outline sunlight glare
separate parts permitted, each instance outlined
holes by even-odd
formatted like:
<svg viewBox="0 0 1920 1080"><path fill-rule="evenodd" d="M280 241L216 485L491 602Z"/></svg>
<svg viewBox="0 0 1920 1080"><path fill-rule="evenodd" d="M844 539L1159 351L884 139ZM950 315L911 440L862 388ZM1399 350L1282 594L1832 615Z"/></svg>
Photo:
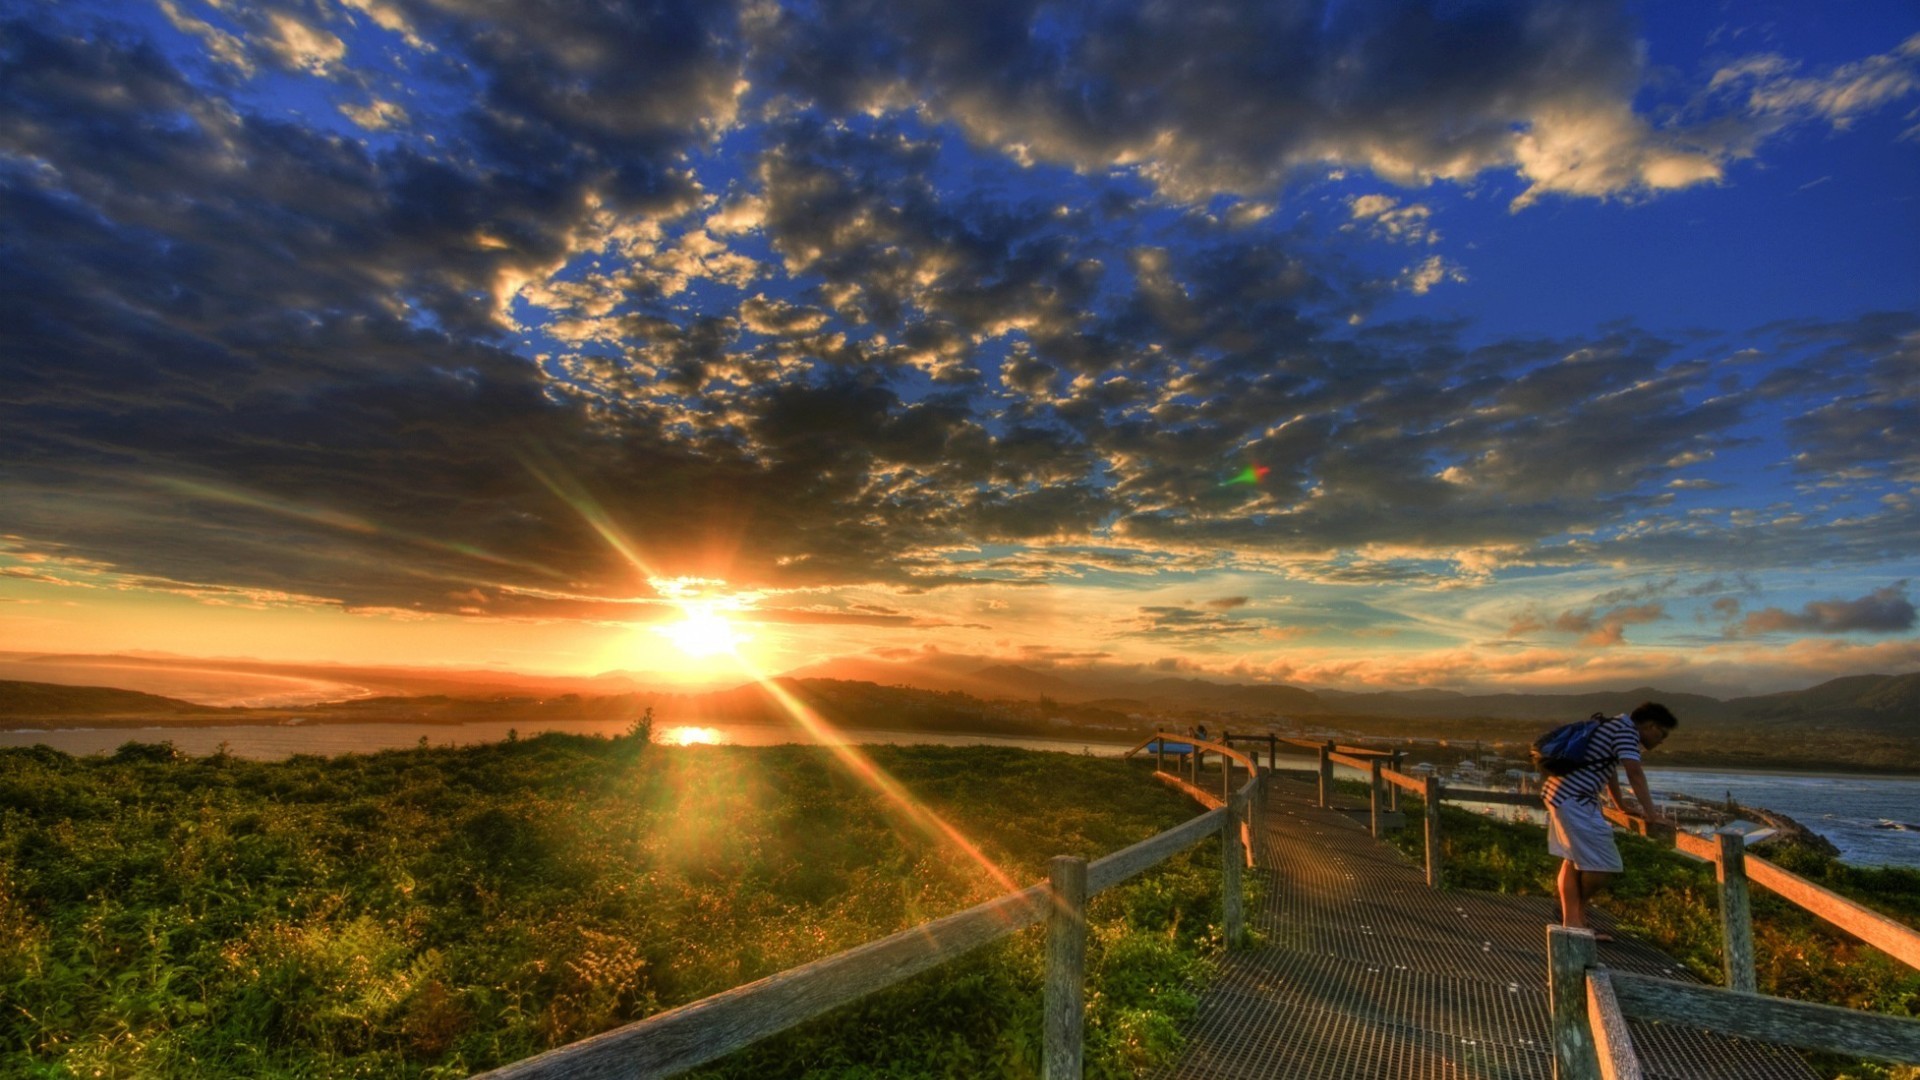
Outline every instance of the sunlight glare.
<svg viewBox="0 0 1920 1080"><path fill-rule="evenodd" d="M718 729L712 727L694 726L673 726L665 729L654 736L656 742L665 745L689 746L694 745L725 745L728 741L726 735Z"/></svg>
<svg viewBox="0 0 1920 1080"><path fill-rule="evenodd" d="M734 652L737 646L748 639L739 633L733 623L710 610L703 611L688 609L683 620L660 627L658 632L669 639L681 652L692 658L702 659Z"/></svg>

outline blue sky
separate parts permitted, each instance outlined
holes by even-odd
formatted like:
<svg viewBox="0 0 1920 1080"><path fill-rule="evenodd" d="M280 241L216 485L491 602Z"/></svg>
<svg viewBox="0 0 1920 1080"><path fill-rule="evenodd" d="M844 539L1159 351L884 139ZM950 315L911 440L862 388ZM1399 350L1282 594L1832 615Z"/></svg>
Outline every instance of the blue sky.
<svg viewBox="0 0 1920 1080"><path fill-rule="evenodd" d="M445 0L163 0L0 6L0 274L0 637L20 648L504 666L536 671L703 670L658 631L695 617L728 619L753 664L772 671L855 657L877 672L1009 662L1364 688L1672 688L1734 695L1920 666L1912 583L1919 569L1920 18L1909 3L1684 5L1504 4L703 3L486 5Z"/></svg>

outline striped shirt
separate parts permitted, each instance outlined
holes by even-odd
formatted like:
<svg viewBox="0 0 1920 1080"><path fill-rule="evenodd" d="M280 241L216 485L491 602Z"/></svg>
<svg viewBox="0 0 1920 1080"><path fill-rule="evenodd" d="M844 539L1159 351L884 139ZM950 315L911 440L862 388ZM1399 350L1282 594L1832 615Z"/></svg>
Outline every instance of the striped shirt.
<svg viewBox="0 0 1920 1080"><path fill-rule="evenodd" d="M1548 777L1543 784L1542 793L1546 804L1556 806L1577 802L1598 804L1600 794L1615 777L1617 761L1640 761L1641 744L1637 729L1628 715L1621 715L1605 720L1597 726L1588 745L1584 764L1568 774Z"/></svg>

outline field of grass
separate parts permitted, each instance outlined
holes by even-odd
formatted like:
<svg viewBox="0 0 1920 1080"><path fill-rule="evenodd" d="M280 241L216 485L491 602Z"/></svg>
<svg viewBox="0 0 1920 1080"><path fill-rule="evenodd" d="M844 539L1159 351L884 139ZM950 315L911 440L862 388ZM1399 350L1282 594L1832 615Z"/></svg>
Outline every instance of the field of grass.
<svg viewBox="0 0 1920 1080"><path fill-rule="evenodd" d="M41 748L0 752L0 1076L467 1076L966 907L1004 890L974 865L888 809L884 801L818 748L657 747L643 740L549 735L489 745L257 763L224 756L185 760L165 746L130 744L111 757L75 758ZM717 1064L707 1076L1025 1076L1038 1072L1042 938L1035 929ZM1023 885L1041 879L1053 854L1103 855L1189 818L1197 809L1120 761L997 747L873 747L873 758ZM1094 900L1090 910L1088 1075L1125 1077L1167 1057L1221 946L1217 847L1208 844Z"/></svg>
<svg viewBox="0 0 1920 1080"><path fill-rule="evenodd" d="M1761 993L1920 1018L1920 972L1862 944L1757 886L1752 891L1757 982ZM1723 984L1717 886L1712 866L1681 856L1669 846L1616 832L1627 869L1599 904L1629 932L1683 961L1693 973L1709 983ZM1443 806L1442 845L1449 886L1520 894L1551 895L1559 861L1547 853L1543 828L1506 822ZM1756 852L1801 876L1910 925L1920 925L1920 871L1903 868L1857 868L1810 849L1773 847ZM1920 1068L1848 1061L1823 1055L1809 1057L1818 1074L1838 1080L1920 1080ZM1415 860L1424 860L1424 836L1417 826L1393 833L1393 842ZM1408 820L1418 826L1421 801L1410 798Z"/></svg>

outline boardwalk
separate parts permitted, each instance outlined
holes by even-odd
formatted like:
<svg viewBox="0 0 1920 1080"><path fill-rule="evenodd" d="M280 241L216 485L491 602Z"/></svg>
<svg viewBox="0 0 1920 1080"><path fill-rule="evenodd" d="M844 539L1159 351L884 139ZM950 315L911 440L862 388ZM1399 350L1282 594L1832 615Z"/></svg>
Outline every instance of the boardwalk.
<svg viewBox="0 0 1920 1080"><path fill-rule="evenodd" d="M1316 808L1312 781L1276 773L1269 781L1266 821L1260 838L1268 899L1253 924L1266 937L1262 947L1232 954L1189 1029L1190 1047L1164 1078L1286 1078L1290 1080L1550 1078L1544 934L1553 903L1545 898L1428 889L1420 868L1368 835L1364 816ZM1815 1075L1791 1052L1674 1026L1633 1023L1633 1036L1650 1076L1678 1080L1804 1080ZM1601 962L1617 969L1687 979L1675 960L1624 938L1600 949Z"/></svg>

